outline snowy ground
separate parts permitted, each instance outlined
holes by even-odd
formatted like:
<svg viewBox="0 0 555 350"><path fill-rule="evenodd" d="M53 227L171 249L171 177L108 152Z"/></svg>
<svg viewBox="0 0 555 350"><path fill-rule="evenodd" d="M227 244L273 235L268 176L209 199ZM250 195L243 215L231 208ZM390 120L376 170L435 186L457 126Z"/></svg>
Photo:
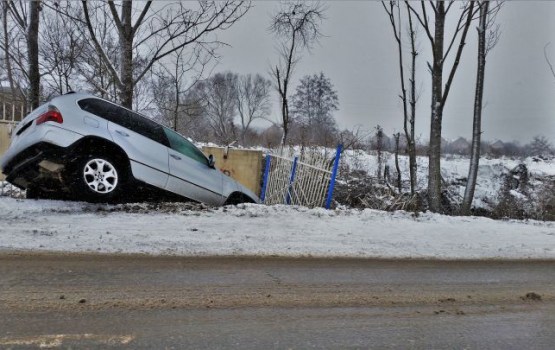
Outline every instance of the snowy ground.
<svg viewBox="0 0 555 350"><path fill-rule="evenodd" d="M555 159L547 160L529 157L520 159L507 157L495 158L482 157L480 161L473 205L478 208L491 209L491 203L496 203L506 174L520 164L524 164L528 170L533 185L539 179L555 176ZM442 177L447 184L458 183L460 178L465 180L459 185L452 185L462 200L465 189L466 179L468 175L469 163L468 157L455 155L444 155L441 161L441 169ZM344 163L352 170L362 170L371 175L376 175L378 162L376 154L360 150L348 150L342 155ZM428 157L418 156L417 161L418 166L417 177L418 181L417 189L426 189L428 179ZM409 165L407 156L399 156L400 169L403 175L403 180L408 181ZM388 164L392 172L395 168L393 153L384 152L384 164Z"/></svg>
<svg viewBox="0 0 555 350"><path fill-rule="evenodd" d="M498 221L474 217L450 217L426 213L415 218L411 213L399 212L392 213L368 210L360 211L346 209L331 211L298 207L250 205L212 209L180 203L154 204L132 204L116 206L98 205L75 202L25 200L0 197L0 251L8 252L21 250L72 252L137 253L188 256L256 256L402 258L472 259L555 259L555 223L510 221Z"/></svg>

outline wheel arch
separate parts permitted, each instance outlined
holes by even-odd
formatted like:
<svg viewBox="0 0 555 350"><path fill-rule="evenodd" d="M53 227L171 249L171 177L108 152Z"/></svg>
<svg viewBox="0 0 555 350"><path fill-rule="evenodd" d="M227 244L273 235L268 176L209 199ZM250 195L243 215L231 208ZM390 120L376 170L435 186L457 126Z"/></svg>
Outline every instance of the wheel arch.
<svg viewBox="0 0 555 350"><path fill-rule="evenodd" d="M234 205L242 203L256 203L256 201L248 195L244 193L239 191L235 191L230 194L227 198L224 204L225 205Z"/></svg>
<svg viewBox="0 0 555 350"><path fill-rule="evenodd" d="M70 154L77 156L83 154L88 153L90 154L98 152L114 157L118 160L122 161L128 174L131 174L130 158L123 149L112 141L101 137L93 136L87 136L72 144Z"/></svg>
<svg viewBox="0 0 555 350"><path fill-rule="evenodd" d="M110 140L101 137L93 136L87 136L74 143L69 149L69 155L66 160L68 166L65 172L65 181L72 194L78 198L82 198L91 202L116 202L123 199L122 195L126 190L127 186L134 181L129 158L124 150L119 146ZM118 172L118 184L116 188L107 193L94 193L83 180L81 172L84 166L92 157L97 158L105 158L114 164Z"/></svg>

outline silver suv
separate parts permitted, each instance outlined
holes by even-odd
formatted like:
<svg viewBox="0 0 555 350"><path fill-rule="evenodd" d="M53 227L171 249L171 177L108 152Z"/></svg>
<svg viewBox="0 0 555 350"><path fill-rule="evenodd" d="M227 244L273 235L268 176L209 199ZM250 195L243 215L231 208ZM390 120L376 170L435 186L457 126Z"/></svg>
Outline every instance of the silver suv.
<svg viewBox="0 0 555 350"><path fill-rule="evenodd" d="M258 196L215 168L213 157L207 157L183 136L137 113L113 103L88 94L70 93L55 98L35 110L21 121L14 131L11 145L0 161L0 167L9 182L28 191L29 197L58 197L62 194L71 194L79 199L109 202L127 197L140 190L154 189L212 205L233 204L243 202L259 202Z"/></svg>

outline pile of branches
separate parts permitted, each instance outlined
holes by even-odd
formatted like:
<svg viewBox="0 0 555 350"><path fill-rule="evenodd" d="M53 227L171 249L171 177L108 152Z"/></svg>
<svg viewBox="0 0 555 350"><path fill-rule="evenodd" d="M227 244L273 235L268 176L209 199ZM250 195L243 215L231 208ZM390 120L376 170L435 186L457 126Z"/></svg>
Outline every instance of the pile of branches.
<svg viewBox="0 0 555 350"><path fill-rule="evenodd" d="M536 177L529 173L528 169L523 163L516 167L504 175L504 182L498 197L497 205L493 209L492 217L496 219L532 219L548 221L555 221L555 177L551 176L540 177Z"/></svg>
<svg viewBox="0 0 555 350"><path fill-rule="evenodd" d="M420 194L411 195L406 193L400 193L392 186L388 183L368 175L365 171L352 171L339 180L336 186L334 196L337 203L343 205L353 208L363 209L367 208L372 209L390 211L400 210L411 211L420 211L422 203Z"/></svg>

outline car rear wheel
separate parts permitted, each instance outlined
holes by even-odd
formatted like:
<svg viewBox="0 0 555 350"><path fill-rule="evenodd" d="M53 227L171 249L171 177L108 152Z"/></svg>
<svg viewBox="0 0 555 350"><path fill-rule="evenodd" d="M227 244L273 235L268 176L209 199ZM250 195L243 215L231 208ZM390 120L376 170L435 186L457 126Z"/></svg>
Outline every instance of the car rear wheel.
<svg viewBox="0 0 555 350"><path fill-rule="evenodd" d="M77 167L74 172L73 176L76 181L74 191L77 198L97 202L111 202L120 198L127 180L127 170L122 161L105 155L92 154L81 158L77 163Z"/></svg>

